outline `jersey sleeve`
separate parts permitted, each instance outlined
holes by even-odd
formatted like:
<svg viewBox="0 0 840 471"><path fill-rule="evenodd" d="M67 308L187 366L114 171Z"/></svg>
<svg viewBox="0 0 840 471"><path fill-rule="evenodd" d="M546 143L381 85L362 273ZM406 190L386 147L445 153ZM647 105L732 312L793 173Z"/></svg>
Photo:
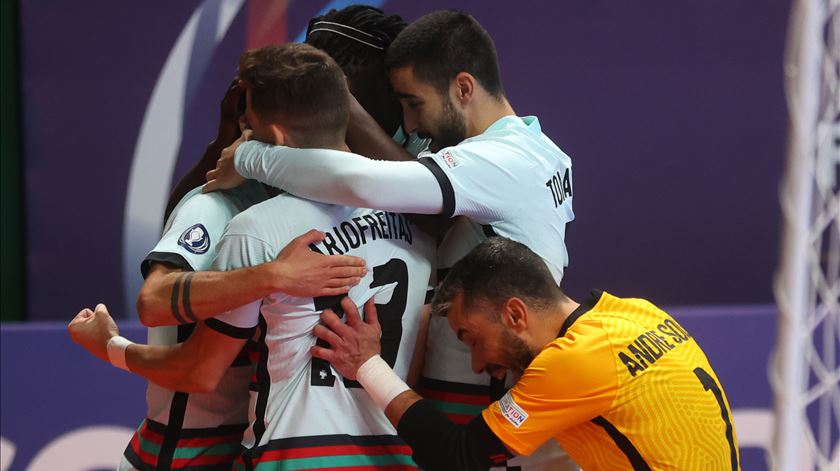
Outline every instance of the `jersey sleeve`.
<svg viewBox="0 0 840 471"><path fill-rule="evenodd" d="M515 216L525 203L522 199L521 189L528 186L525 179L535 178L529 160L515 157L521 155L514 152L505 153L502 144L485 142L473 142L443 149L435 154L425 154L418 159L435 177L443 195L443 214L449 217L460 215L467 216L481 224L487 224Z"/></svg>
<svg viewBox="0 0 840 471"><path fill-rule="evenodd" d="M224 203L222 195L202 194L199 188L189 193L169 218L163 236L142 262L141 271L145 279L153 262L162 262L174 265L186 271L202 271L209 268L216 254L216 245L219 241L227 224L232 217L232 213Z"/></svg>
<svg viewBox="0 0 840 471"><path fill-rule="evenodd" d="M266 242L260 239L237 232L236 221L235 219L229 230L222 238L218 245L216 257L212 264L211 269L219 271L227 271L245 267L255 266L272 260L277 252ZM207 326L223 334L236 338L249 338L259 319L261 299L250 303L206 320L205 322Z"/></svg>
<svg viewBox="0 0 840 471"><path fill-rule="evenodd" d="M510 449L518 454L528 456L544 443L568 427L591 420L608 410L617 394L618 382L610 345L605 333L599 328L593 328L584 335L576 334L573 342L566 337L554 342L536 357L518 382L505 395L482 412L482 416L493 433Z"/></svg>
<svg viewBox="0 0 840 471"><path fill-rule="evenodd" d="M248 141L237 148L234 161L237 172L247 178L251 178L304 198L326 203L361 208L372 208L394 212L424 214L437 214L441 212L441 196L434 177L416 161L393 162L372 160L357 154L329 149L301 149L270 145L256 141Z"/></svg>

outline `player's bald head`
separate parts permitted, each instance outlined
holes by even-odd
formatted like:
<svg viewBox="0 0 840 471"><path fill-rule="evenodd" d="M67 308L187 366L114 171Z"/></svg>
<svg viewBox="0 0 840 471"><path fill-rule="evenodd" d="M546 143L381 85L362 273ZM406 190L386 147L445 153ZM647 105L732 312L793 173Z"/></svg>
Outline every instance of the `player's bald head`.
<svg viewBox="0 0 840 471"><path fill-rule="evenodd" d="M537 312L546 311L563 299L565 295L556 284L550 271L542 259L535 253L522 244L503 237L491 237L483 242L453 266L438 288L431 307L433 314L445 315L454 303L458 303L460 312L466 312L480 308L489 315L498 318L501 306L512 297L520 298L529 308Z"/></svg>

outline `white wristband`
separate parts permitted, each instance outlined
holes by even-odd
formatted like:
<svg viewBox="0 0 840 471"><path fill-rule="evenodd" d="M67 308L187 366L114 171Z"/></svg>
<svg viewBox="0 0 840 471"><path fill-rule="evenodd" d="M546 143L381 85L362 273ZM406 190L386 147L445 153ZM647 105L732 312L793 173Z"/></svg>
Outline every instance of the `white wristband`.
<svg viewBox="0 0 840 471"><path fill-rule="evenodd" d="M130 371L127 365L125 356L127 347L134 343L129 340L121 336L113 336L107 344L107 351L109 359L112 365L127 371Z"/></svg>
<svg viewBox="0 0 840 471"><path fill-rule="evenodd" d="M393 399L404 391L410 390L409 386L403 381L379 355L375 355L361 365L356 374L357 380L364 388L379 407L384 410Z"/></svg>

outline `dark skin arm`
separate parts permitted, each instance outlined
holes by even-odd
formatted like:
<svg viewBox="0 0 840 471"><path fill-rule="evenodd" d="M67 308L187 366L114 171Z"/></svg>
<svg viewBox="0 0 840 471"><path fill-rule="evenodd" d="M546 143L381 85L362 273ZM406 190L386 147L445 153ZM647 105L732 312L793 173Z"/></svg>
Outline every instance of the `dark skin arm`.
<svg viewBox="0 0 840 471"><path fill-rule="evenodd" d="M239 80L234 78L220 104L221 112L220 121L217 136L208 146L203 156L178 182L172 191L164 213L164 221L168 220L171 213L180 200L191 190L205 183L205 176L207 172L214 169L223 149L231 145L241 134L239 122L241 114L240 100L244 100L244 89L238 84Z"/></svg>
<svg viewBox="0 0 840 471"><path fill-rule="evenodd" d="M442 237L455 221L455 218L449 218L443 215L434 215L408 214L407 216L410 221L426 233L437 238Z"/></svg>
<svg viewBox="0 0 840 471"><path fill-rule="evenodd" d="M411 155L401 146L394 141L391 136L387 135L372 116L364 109L355 97L351 95L350 102L350 117L346 137L346 143L353 152L376 160L399 161L415 160L415 156Z"/></svg>

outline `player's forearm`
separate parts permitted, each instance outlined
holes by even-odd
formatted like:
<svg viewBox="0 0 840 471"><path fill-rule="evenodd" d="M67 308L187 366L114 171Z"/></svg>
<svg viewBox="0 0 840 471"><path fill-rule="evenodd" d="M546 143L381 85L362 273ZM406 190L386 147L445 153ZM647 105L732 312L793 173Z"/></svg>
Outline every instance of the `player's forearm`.
<svg viewBox="0 0 840 471"><path fill-rule="evenodd" d="M406 391L392 401L386 410L386 414L397 429L398 433L414 450L414 458L420 466L429 471L457 469L467 471L488 469L492 466L500 464L513 455L489 428L480 414L466 425L459 425L452 422L432 402L424 400L412 391Z"/></svg>
<svg viewBox="0 0 840 471"><path fill-rule="evenodd" d="M282 291L282 281L272 273L272 265L264 264L254 267L250 267L224 272L205 271L201 272L175 272L164 275L154 280L147 280L142 289L137 302L137 309L143 325L152 326L175 325L195 322L206 319L247 304L277 291Z"/></svg>
<svg viewBox="0 0 840 471"><path fill-rule="evenodd" d="M412 390L407 390L400 394L392 400L390 402L384 411L386 416L395 428L399 425L400 420L408 409L417 402L423 399L419 394Z"/></svg>
<svg viewBox="0 0 840 471"><path fill-rule="evenodd" d="M386 134L372 116L366 112L356 99L351 98L350 115L346 137L347 144L353 152L377 160L400 161L414 160L414 156L410 155L407 151Z"/></svg>
<svg viewBox="0 0 840 471"><path fill-rule="evenodd" d="M215 387L210 378L198 374L188 348L182 343L164 346L156 345L132 344L126 348L126 364L132 372L166 389L191 393L198 392L207 392Z"/></svg>
<svg viewBox="0 0 840 471"><path fill-rule="evenodd" d="M417 162L392 162L374 161L356 154L327 149L297 149L249 141L239 146L235 155L235 166L239 174L285 190L297 196L317 201L354 207L372 208L398 212L425 214L439 214L443 207L443 197L437 181L430 171Z"/></svg>
<svg viewBox="0 0 840 471"><path fill-rule="evenodd" d="M467 425L458 425L452 422L432 403L426 400L405 385L387 364L376 354L356 369L356 378L377 405L384 409L386 416L395 427L399 435L413 448L415 461L426 470L481 470L488 469L496 458L510 455L503 443L491 431L481 415L475 418Z"/></svg>

